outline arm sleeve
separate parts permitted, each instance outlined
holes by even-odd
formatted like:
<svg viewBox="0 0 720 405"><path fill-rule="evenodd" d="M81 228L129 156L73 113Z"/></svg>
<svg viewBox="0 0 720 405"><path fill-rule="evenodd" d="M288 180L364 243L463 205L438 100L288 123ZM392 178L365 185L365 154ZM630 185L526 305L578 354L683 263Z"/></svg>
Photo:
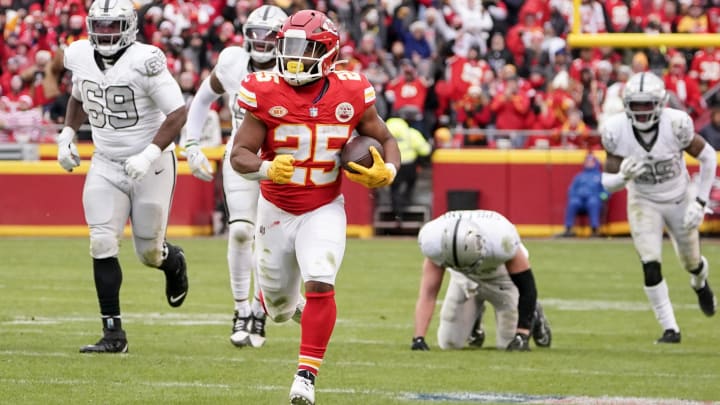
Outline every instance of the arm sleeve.
<svg viewBox="0 0 720 405"><path fill-rule="evenodd" d="M624 188L626 184L626 181L621 173L613 173L603 172L601 179L602 186L609 192L615 192Z"/></svg>
<svg viewBox="0 0 720 405"><path fill-rule="evenodd" d="M210 78L208 77L203 81L190 106L188 113L188 117L186 125L187 135L187 143L193 141L198 142L204 125L207 119L210 106L215 100L221 96L213 91L209 82Z"/></svg>
<svg viewBox="0 0 720 405"><path fill-rule="evenodd" d="M697 158L700 163L700 168L699 172L700 174L697 197L706 202L708 201L711 188L716 175L717 159L716 152L710 145L706 143L705 146L697 157Z"/></svg>

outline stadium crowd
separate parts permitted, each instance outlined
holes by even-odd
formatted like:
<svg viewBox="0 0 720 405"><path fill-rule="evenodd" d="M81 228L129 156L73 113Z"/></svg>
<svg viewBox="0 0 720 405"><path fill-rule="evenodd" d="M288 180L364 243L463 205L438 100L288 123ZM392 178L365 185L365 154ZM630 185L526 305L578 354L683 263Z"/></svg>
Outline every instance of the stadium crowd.
<svg viewBox="0 0 720 405"><path fill-rule="evenodd" d="M712 108L719 108L716 95L720 78L720 49L675 49L666 47L637 49L603 47L570 49L565 41L573 23L572 0L356 0L278 0L266 2L257 0L137 1L139 40L157 46L165 52L171 73L177 78L188 100L212 69L222 48L243 43L241 28L249 13L264 3L275 4L290 13L309 7L326 12L341 26L340 68L363 72L377 88L377 107L382 117L401 116L439 147L453 146L563 148L601 148L594 134L603 115L622 111L622 85L633 72L650 70L662 77L673 97L671 104L689 112L700 129L708 124ZM87 36L85 18L90 0L0 0L0 89L0 142L54 142L56 127L44 124L62 124L70 89L69 74L62 69L62 47ZM717 33L720 26L720 0L581 0L581 32L708 33ZM224 129L229 129L230 115L226 100L220 100L214 105Z"/></svg>

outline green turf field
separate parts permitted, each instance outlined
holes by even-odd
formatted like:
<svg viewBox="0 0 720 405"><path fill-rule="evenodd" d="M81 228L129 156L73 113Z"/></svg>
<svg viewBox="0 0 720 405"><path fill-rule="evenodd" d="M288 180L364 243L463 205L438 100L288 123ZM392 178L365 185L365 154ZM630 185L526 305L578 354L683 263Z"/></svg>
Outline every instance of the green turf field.
<svg viewBox="0 0 720 405"><path fill-rule="evenodd" d="M583 404L692 404L720 400L720 315L708 319L700 312L686 274L680 269L668 243L664 249L664 269L683 336L681 345L653 345L661 333L643 293L641 268L629 240L527 240L542 303L553 328L553 347L520 354L494 350L493 322L489 316L486 349L443 352L436 346L436 318L428 336L431 352L409 351L421 258L414 239L349 240L337 287L338 322L317 382L317 404L457 404L482 403ZM101 330L86 239L6 239L0 239L0 404L285 404L296 363L300 327L296 323L268 324L268 343L261 349L237 349L228 342L233 310L225 261L226 241L220 238L175 240L185 249L189 267L190 291L184 306L173 310L165 302L163 273L141 266L133 256L131 240L124 241L121 257L124 274L121 302L130 351L127 355L80 355L78 347L98 340ZM720 241L705 239L704 246L716 292L720 293Z"/></svg>

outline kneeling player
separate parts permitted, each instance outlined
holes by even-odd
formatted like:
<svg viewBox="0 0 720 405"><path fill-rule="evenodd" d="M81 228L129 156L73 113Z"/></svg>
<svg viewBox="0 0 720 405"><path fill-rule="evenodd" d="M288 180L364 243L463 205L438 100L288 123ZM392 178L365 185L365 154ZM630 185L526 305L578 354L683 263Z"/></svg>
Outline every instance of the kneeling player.
<svg viewBox="0 0 720 405"><path fill-rule="evenodd" d="M449 212L424 225L419 234L419 244L425 258L415 317L415 333L412 350L428 350L424 338L434 311L436 298L442 284L445 269L450 270L451 280L442 308L438 338L441 348L462 348L471 336L476 347L480 342L483 332L477 330L484 300L492 303L496 312L497 333L496 344L510 351L528 351L531 331L537 346L550 347L551 339L549 325L540 308L536 305L537 293L527 253L513 224L497 212L481 210Z"/></svg>

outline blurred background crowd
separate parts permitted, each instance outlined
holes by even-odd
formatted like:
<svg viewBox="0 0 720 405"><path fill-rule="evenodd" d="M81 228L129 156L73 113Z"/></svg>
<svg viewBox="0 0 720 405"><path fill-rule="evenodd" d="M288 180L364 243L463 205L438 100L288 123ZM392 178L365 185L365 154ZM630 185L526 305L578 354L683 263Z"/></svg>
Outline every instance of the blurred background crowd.
<svg viewBox="0 0 720 405"><path fill-rule="evenodd" d="M202 80L210 73L222 48L243 44L241 30L249 12L264 3L276 5L290 13L311 7L325 12L341 27L340 68L364 73L376 87L378 111L386 118L401 117L439 147L600 148L596 132L603 115L622 112L622 85L633 72L652 71L663 78L671 95L670 105L690 112L698 130L719 150L720 144L720 48L660 48L634 49L609 47L569 49L566 39L574 23L573 0L274 0L198 0L137 0L139 40L160 47L167 56L168 68L178 80L188 103ZM58 51L72 42L87 37L85 17L92 0L0 0L0 142L53 142L57 129L53 124L62 124L71 84ZM580 15L582 33L717 33L720 26L720 0L582 0ZM226 100L216 102L217 124L224 135L229 135L230 117Z"/></svg>

